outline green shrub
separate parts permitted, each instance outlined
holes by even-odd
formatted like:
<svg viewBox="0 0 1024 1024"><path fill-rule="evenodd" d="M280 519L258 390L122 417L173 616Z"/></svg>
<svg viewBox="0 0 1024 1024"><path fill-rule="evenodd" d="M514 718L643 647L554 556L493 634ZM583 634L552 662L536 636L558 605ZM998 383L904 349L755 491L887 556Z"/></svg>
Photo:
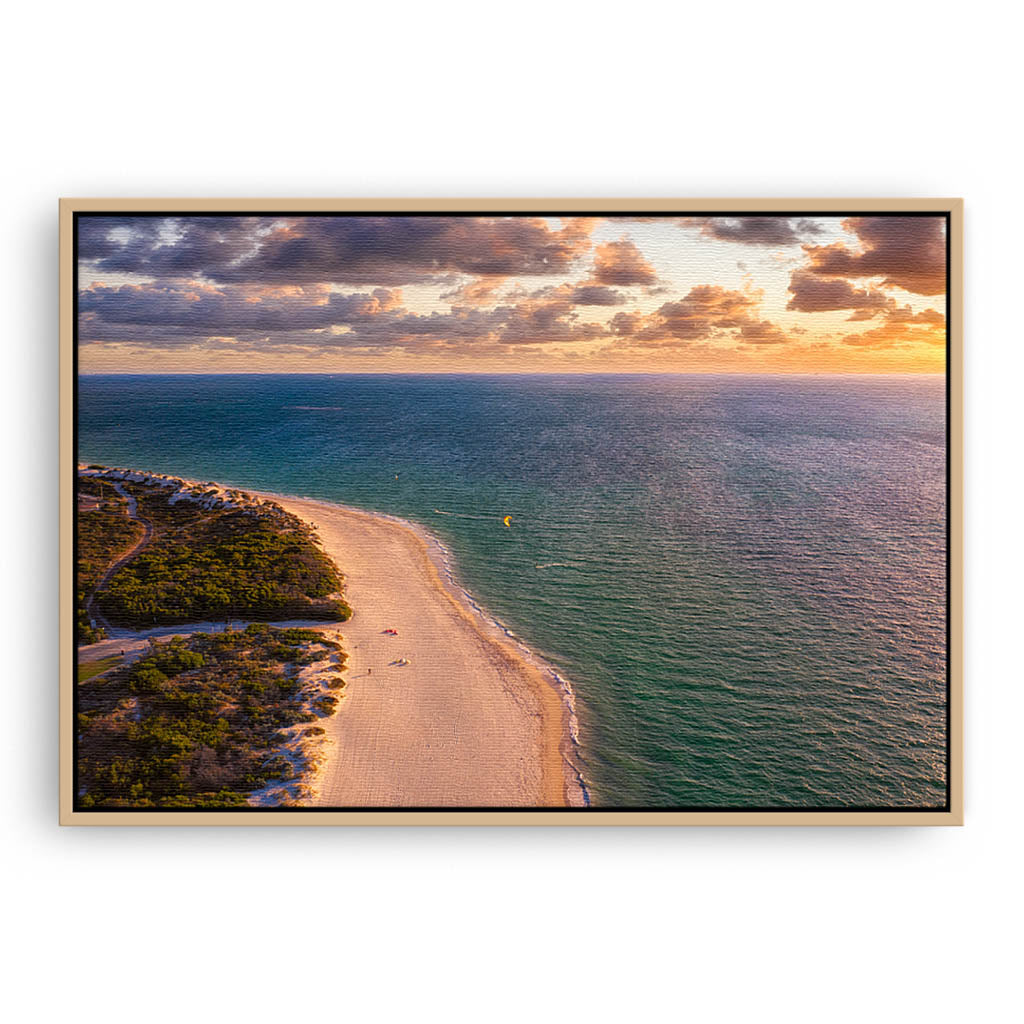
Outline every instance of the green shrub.
<svg viewBox="0 0 1024 1024"><path fill-rule="evenodd" d="M324 695L317 698L313 701L313 706L318 713L325 717L332 715L336 710L339 702L337 698L328 695Z"/></svg>
<svg viewBox="0 0 1024 1024"><path fill-rule="evenodd" d="M250 631L204 634L157 644L137 663L112 669L104 676L79 687L79 782L85 788L78 801L79 807L228 807L245 805L249 794L273 781L288 782L307 770L282 754L281 747L291 739L288 729L301 724L303 737L325 735L317 719L333 712L338 700L328 695L312 696L293 676L306 643L339 649L314 631L279 630L262 625Z"/></svg>
<svg viewBox="0 0 1024 1024"><path fill-rule="evenodd" d="M98 599L103 613L115 624L137 627L203 620L312 618L341 621L351 616L351 609L337 597L342 585L341 576L327 555L318 548L314 532L297 518L273 507L254 515L241 510L204 510L186 501L169 505L165 494L134 485L141 515L153 524L154 534L148 546L118 570Z"/></svg>

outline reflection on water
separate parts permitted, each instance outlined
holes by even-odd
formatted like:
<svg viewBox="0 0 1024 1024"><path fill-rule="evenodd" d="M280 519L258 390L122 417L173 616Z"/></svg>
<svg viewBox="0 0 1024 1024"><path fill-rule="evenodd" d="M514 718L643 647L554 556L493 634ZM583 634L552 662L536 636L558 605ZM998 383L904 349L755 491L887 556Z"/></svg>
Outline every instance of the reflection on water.
<svg viewBox="0 0 1024 1024"><path fill-rule="evenodd" d="M167 377L86 377L80 381L80 458L350 503L414 519L432 529L452 551L462 581L489 610L553 662L576 688L586 772L596 804L626 806L936 806L945 800L945 485L944 382L937 378L658 376L577 377L269 376Z"/></svg>

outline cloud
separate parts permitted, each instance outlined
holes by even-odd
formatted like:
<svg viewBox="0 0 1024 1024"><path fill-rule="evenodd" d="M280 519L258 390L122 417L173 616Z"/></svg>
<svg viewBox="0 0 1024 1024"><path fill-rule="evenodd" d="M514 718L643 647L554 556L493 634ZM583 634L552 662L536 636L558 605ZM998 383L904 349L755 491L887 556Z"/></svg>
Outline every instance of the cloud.
<svg viewBox="0 0 1024 1024"><path fill-rule="evenodd" d="M946 321L944 315L933 309L926 309L914 314L910 306L894 306L886 312L884 323L867 331L848 335L841 340L844 345L861 348L880 349L904 348L918 344L933 346L945 345L946 339Z"/></svg>
<svg viewBox="0 0 1024 1024"><path fill-rule="evenodd" d="M595 258L591 282L602 285L628 286L635 285L655 285L658 281L656 272L634 243L626 238L598 245L595 249Z"/></svg>
<svg viewBox="0 0 1024 1024"><path fill-rule="evenodd" d="M197 334L231 334L241 331L312 330L377 314L390 304L390 292L381 288L370 294L345 295L329 292L325 286L281 288L238 287L227 289L211 284L163 282L144 285L96 286L81 291L79 296L80 332L86 341L91 332L88 325L100 322L110 325L131 325L138 328L152 328L157 335L161 328L186 328Z"/></svg>
<svg viewBox="0 0 1024 1024"><path fill-rule="evenodd" d="M618 350L665 349L667 355L741 351L793 342L801 328L777 324L775 310L749 276L735 289L711 283L676 292L680 273L666 268L664 279L629 235L596 244L591 236L600 222L604 238L615 238L623 225L581 218L414 216L376 217L82 217L79 221L80 257L92 284L79 292L80 339L84 345L115 345L138 353L186 349L317 354L342 349L371 354L397 350L420 353L579 352L591 357L601 345ZM941 218L851 218L843 223L857 240L823 246L807 239L818 229L809 222L783 217L686 218L690 231L673 233L682 258L697 261L713 247L705 238L780 248L767 254L791 267L787 309L798 314L846 310L853 334L831 336L830 344L869 348L939 344L945 337L945 321L937 310L918 312L897 302L897 286L925 290L939 249L942 281L945 273ZM907 222L895 229L882 220Z"/></svg>
<svg viewBox="0 0 1024 1024"><path fill-rule="evenodd" d="M497 294L506 283L506 279L501 277L490 278L482 277L468 282L451 291L440 294L440 299L459 306L484 306L492 304L496 300Z"/></svg>
<svg viewBox="0 0 1024 1024"><path fill-rule="evenodd" d="M808 258L804 272L818 277L838 279L881 278L881 286L895 286L917 294L934 296L946 290L946 243L943 218L930 216L911 217L881 216L877 217L853 217L843 221L843 227L857 235L861 250L856 252L840 241L824 246L805 245L804 250Z"/></svg>
<svg viewBox="0 0 1024 1024"><path fill-rule="evenodd" d="M570 218L554 229L544 219L527 217L325 216L278 218L187 217L181 218L80 218L79 255L99 272L129 272L156 278L199 277L216 283L324 283L395 286L461 273L476 277L547 276L566 273L591 247L592 219Z"/></svg>
<svg viewBox="0 0 1024 1024"><path fill-rule="evenodd" d="M928 308L916 313L908 306L895 307L887 314L887 322L892 323L915 324L925 324L944 327L946 322L945 316L936 310Z"/></svg>
<svg viewBox="0 0 1024 1024"><path fill-rule="evenodd" d="M799 244L820 233L821 227L811 220L781 217L738 216L734 217L702 217L680 218L681 225L699 228L703 236L717 240L757 246L787 246Z"/></svg>
<svg viewBox="0 0 1024 1024"><path fill-rule="evenodd" d="M758 320L752 319L744 321L741 325L736 339L744 344L761 345L767 345L782 344L788 342L790 338L783 330L773 323L767 320Z"/></svg>
<svg viewBox="0 0 1024 1024"><path fill-rule="evenodd" d="M633 313L621 312L614 315L608 324L613 334L625 337L629 337L638 334L646 319L641 313Z"/></svg>
<svg viewBox="0 0 1024 1024"><path fill-rule="evenodd" d="M893 300L880 291L873 289L857 289L846 279L821 277L805 269L797 269L791 276L789 290L792 296L787 304L786 309L804 312L817 312L841 310L860 310L862 316L870 317L891 305Z"/></svg>
<svg viewBox="0 0 1024 1024"><path fill-rule="evenodd" d="M605 334L605 328L597 324L580 323L574 309L573 288L564 285L555 289L546 289L511 306L501 307L492 312L498 328L492 340L505 345L540 344L555 342L571 342L599 338Z"/></svg>
<svg viewBox="0 0 1024 1024"><path fill-rule="evenodd" d="M571 294L573 304L581 306L611 306L625 304L626 298L621 292L603 285L593 285L585 283L574 288Z"/></svg>
<svg viewBox="0 0 1024 1024"><path fill-rule="evenodd" d="M297 347L319 349L346 347L369 349L540 345L588 340L606 335L606 327L580 321L578 289L568 284L542 289L490 309L465 305L421 315L405 309L398 289L379 288L357 293L339 293L324 285L219 285L166 281L140 285L107 286L98 284L79 292L79 337L82 344L117 343L154 347ZM610 289L598 289L602 294L586 296L590 305L610 305L615 293Z"/></svg>
<svg viewBox="0 0 1024 1024"><path fill-rule="evenodd" d="M168 278L193 278L201 275L213 281L216 268L235 265L253 254L278 221L271 218L207 217L203 218L113 217L83 215L79 219L79 258L104 272L125 273Z"/></svg>
<svg viewBox="0 0 1024 1024"><path fill-rule="evenodd" d="M687 340L708 337L713 330L739 327L749 319L751 311L756 304L754 297L746 292L734 291L711 285L695 286L682 301L663 304L655 314L661 318L663 328L674 337Z"/></svg>
<svg viewBox="0 0 1024 1024"><path fill-rule="evenodd" d="M623 312L615 315L608 325L622 344L655 347L679 346L699 341L726 339L749 345L780 344L789 340L785 332L771 321L762 319L756 314L761 293L731 290L715 285L695 286L682 300L664 304L650 315Z"/></svg>
<svg viewBox="0 0 1024 1024"><path fill-rule="evenodd" d="M531 292L521 287L512 288L504 297L506 301L532 297L550 296L557 294L563 299L568 298L569 304L577 306L617 306L627 302L624 294L607 286L584 282L578 285L564 284L557 289L547 288ZM498 294L507 281L503 278L478 278L440 296L440 300L449 301L454 306L490 306L498 302Z"/></svg>

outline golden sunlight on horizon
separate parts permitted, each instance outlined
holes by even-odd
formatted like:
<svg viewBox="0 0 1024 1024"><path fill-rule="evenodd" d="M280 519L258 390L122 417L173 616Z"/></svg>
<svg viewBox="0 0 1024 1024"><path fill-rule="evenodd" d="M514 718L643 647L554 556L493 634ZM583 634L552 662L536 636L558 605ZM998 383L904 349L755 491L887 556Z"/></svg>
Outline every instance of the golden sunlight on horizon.
<svg viewBox="0 0 1024 1024"><path fill-rule="evenodd" d="M79 215L78 356L81 373L468 373L944 373L946 366L946 229L943 215L752 217L619 216L602 218L427 216L168 217Z"/></svg>

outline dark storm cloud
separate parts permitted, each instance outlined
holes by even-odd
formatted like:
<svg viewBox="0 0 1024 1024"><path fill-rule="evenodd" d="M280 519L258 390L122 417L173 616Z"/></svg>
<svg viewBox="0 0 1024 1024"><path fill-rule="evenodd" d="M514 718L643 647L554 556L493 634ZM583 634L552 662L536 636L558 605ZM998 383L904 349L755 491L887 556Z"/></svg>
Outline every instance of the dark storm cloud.
<svg viewBox="0 0 1024 1024"><path fill-rule="evenodd" d="M79 259L92 263L100 271L170 278L204 276L210 277L215 269L228 266L254 251L261 230L268 223L257 218L211 217L205 218L118 217L114 218L85 216L79 220Z"/></svg>
<svg viewBox="0 0 1024 1024"><path fill-rule="evenodd" d="M165 281L142 285L96 286L81 291L79 302L79 330L81 343L118 342L155 347L200 344L206 347L232 339L237 344L254 346L271 343L278 347L330 348L343 347L375 348L441 346L517 345L580 341L602 336L605 328L579 321L574 286L566 285L538 290L490 310L465 306L423 315L404 309L399 292L385 288L354 294L331 293L326 286L220 286Z"/></svg>
<svg viewBox="0 0 1024 1024"><path fill-rule="evenodd" d="M134 232L140 240L145 239L146 248L157 244L161 220L135 217L114 217L83 215L78 219L78 241L80 258L88 260L114 259L123 251L127 237Z"/></svg>
<svg viewBox="0 0 1024 1024"><path fill-rule="evenodd" d="M136 326L142 328L183 327L213 335L226 334L248 329L265 331L321 328L342 322L368 296L349 296L303 292L300 296L260 297L247 290L229 292L213 287L164 283L151 285L95 286L80 293L78 310L88 323L98 322Z"/></svg>
<svg viewBox="0 0 1024 1024"><path fill-rule="evenodd" d="M552 275L565 273L590 247L591 220L570 219L558 229L535 217L338 217L240 218L82 218L80 232L80 258L92 264L97 272L133 273L158 278L197 277L220 283L398 285L439 278L456 273L479 276Z"/></svg>
<svg viewBox="0 0 1024 1024"><path fill-rule="evenodd" d="M699 227L702 235L718 240L757 246L790 246L805 242L821 231L820 227L811 220L780 217L737 216L733 217L706 217L682 218L681 222L689 226Z"/></svg>
<svg viewBox="0 0 1024 1024"><path fill-rule="evenodd" d="M854 251L841 242L823 246L804 246L808 261L804 268L805 273L824 278L852 279L881 278L881 286L896 286L920 295L937 295L946 290L946 243L943 218L927 216L917 217L881 216L849 218L842 223L844 227L857 235L862 251Z"/></svg>

